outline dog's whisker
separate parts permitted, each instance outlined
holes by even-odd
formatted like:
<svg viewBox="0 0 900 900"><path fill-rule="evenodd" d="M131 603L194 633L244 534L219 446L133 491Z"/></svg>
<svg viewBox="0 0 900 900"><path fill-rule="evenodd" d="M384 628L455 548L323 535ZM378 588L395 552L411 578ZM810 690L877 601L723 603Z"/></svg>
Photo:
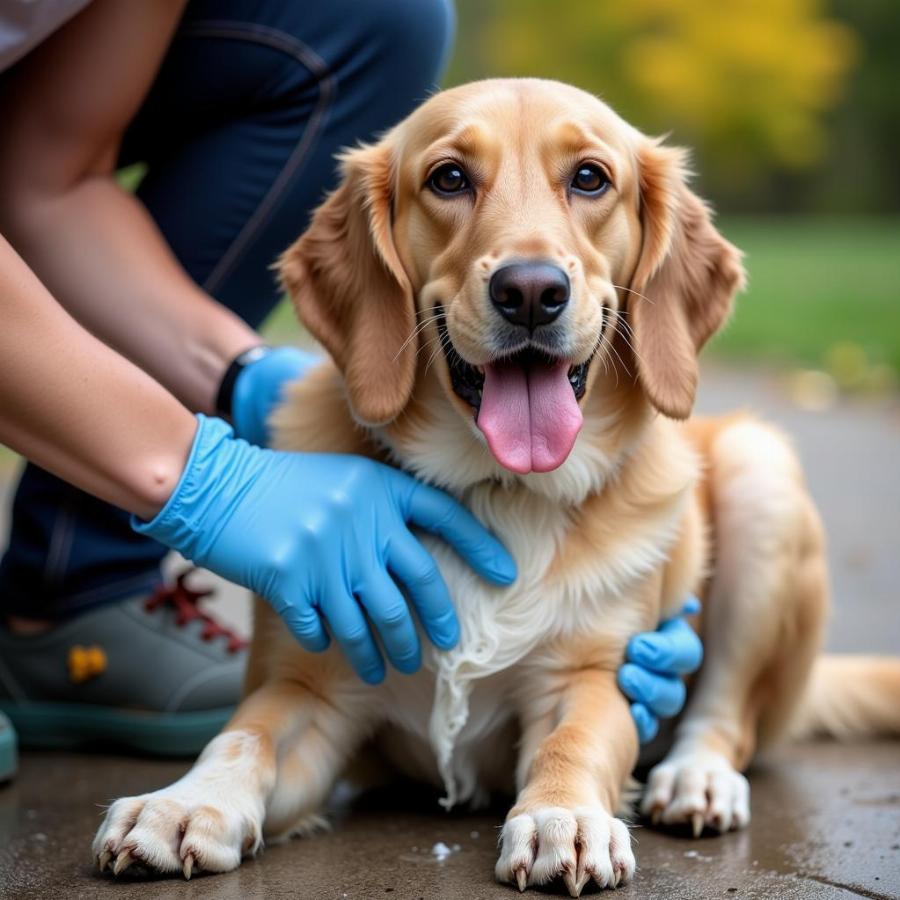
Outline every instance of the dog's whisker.
<svg viewBox="0 0 900 900"><path fill-rule="evenodd" d="M441 352L446 348L453 345L449 345L449 339L446 333L438 335L438 345L427 362L425 368L425 373L427 373L430 367L436 359L440 352Z"/></svg>
<svg viewBox="0 0 900 900"><path fill-rule="evenodd" d="M644 294L632 289L625 286L612 283L612 287L616 289L622 290L635 295L645 300L652 305L656 302Z"/></svg>
<svg viewBox="0 0 900 900"><path fill-rule="evenodd" d="M438 335L438 346L427 363L425 369L426 373L441 351L452 350L452 344L446 332L443 332Z"/></svg>
<svg viewBox="0 0 900 900"><path fill-rule="evenodd" d="M445 313L442 311L433 315L426 317L416 324L413 330L400 347L397 352L392 361L395 362L410 343L430 324L439 320L445 316Z"/></svg>
<svg viewBox="0 0 900 900"><path fill-rule="evenodd" d="M629 368L624 361L615 346L611 344L610 347L611 351L615 354L616 358L618 359L622 369L626 374L630 375L632 374ZM619 367L617 365L616 370L618 371Z"/></svg>
<svg viewBox="0 0 900 900"><path fill-rule="evenodd" d="M598 346L597 357L603 366L604 375L608 377L609 371L609 363L607 350L605 345L602 343Z"/></svg>
<svg viewBox="0 0 900 900"><path fill-rule="evenodd" d="M416 348L415 355L417 358L422 351L422 350L429 346L430 346L430 341L423 344Z"/></svg>
<svg viewBox="0 0 900 900"><path fill-rule="evenodd" d="M619 385L619 367L615 365L614 361L612 360L611 353L614 349L611 342L609 342L604 349L604 353L602 359L604 360L605 370L608 374L609 367L612 366L612 371L615 377L615 388L618 389Z"/></svg>
<svg viewBox="0 0 900 900"><path fill-rule="evenodd" d="M623 330L619 332L629 348L635 355L639 359L640 355L637 350L635 344L636 337L633 328L625 317L621 317L619 320Z"/></svg>
<svg viewBox="0 0 900 900"><path fill-rule="evenodd" d="M610 340L609 345L610 351L614 353L625 373L631 375L630 369L621 356L615 346L615 342ZM618 372L618 365L616 368ZM618 388L618 381L617 386Z"/></svg>
<svg viewBox="0 0 900 900"><path fill-rule="evenodd" d="M624 312L618 311L616 313L616 323L624 328L629 335L634 336L633 328Z"/></svg>
<svg viewBox="0 0 900 900"><path fill-rule="evenodd" d="M646 365L645 362L636 347L633 338L635 337L633 329L626 317L622 312L617 311L614 329L622 338L629 349L639 363ZM621 357L616 350L616 354L621 361ZM626 371L630 370L625 366Z"/></svg>
<svg viewBox="0 0 900 900"><path fill-rule="evenodd" d="M427 350L430 351L429 356L426 362L425 371L427 371L435 352L441 349L441 345L439 337L434 337L421 345L417 353Z"/></svg>
<svg viewBox="0 0 900 900"><path fill-rule="evenodd" d="M449 342L449 338L444 334L439 333L439 334L422 344L416 351L416 358L424 350L432 348L436 342L439 342L438 348L445 346L452 346ZM429 365L431 360L429 358Z"/></svg>
<svg viewBox="0 0 900 900"><path fill-rule="evenodd" d="M415 352L415 356L417 359L424 349L430 346L433 342L434 338L427 341L421 342L416 348Z"/></svg>
<svg viewBox="0 0 900 900"><path fill-rule="evenodd" d="M423 351L431 347L436 339L437 338L431 338L430 340L420 344L415 351L415 355L417 359Z"/></svg>

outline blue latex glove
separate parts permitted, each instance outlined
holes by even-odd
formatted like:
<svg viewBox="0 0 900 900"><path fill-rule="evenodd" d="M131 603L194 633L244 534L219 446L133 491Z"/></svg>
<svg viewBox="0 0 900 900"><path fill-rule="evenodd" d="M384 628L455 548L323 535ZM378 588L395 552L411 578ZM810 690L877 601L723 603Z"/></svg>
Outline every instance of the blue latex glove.
<svg viewBox="0 0 900 900"><path fill-rule="evenodd" d="M273 349L241 371L234 385L232 400L231 416L235 435L257 446L268 446L271 441L267 421L274 407L282 401L285 387L303 377L323 357L292 347L279 347Z"/></svg>
<svg viewBox="0 0 900 900"><path fill-rule="evenodd" d="M429 639L444 650L456 645L460 631L448 590L433 559L408 528L419 527L445 538L480 575L498 584L510 584L516 577L515 563L499 542L466 510L446 494L392 468L365 458L347 455L286 453L263 449L236 438L226 422L198 415L198 430L182 477L164 508L148 523L132 518L132 527L176 550L190 560L267 598L305 649L321 652L333 635L362 679L374 684L384 679L385 667L368 622L376 628L389 661L401 672L412 673L421 665L421 649L402 585Z"/></svg>
<svg viewBox="0 0 900 900"><path fill-rule="evenodd" d="M680 614L662 623L657 631L641 633L630 640L626 652L626 661L619 670L618 681L621 690L632 701L631 712L637 726L640 742L646 743L652 740L658 732L660 718L672 717L681 711L686 698L686 689L681 676L696 671L702 662L703 650L701 641L685 620L684 616L694 614L700 610L700 601L692 596L685 603Z"/></svg>

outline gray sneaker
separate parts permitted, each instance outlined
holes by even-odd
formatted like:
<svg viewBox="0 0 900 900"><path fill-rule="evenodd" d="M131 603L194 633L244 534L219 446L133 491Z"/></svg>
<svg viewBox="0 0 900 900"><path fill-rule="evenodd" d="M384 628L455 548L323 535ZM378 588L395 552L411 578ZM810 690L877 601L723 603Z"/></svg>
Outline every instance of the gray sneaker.
<svg viewBox="0 0 900 900"><path fill-rule="evenodd" d="M183 573L174 584L158 589L156 593L84 612L46 632L34 635L14 635L0 628L0 713L6 713L18 732L21 747L127 749L167 756L195 755L225 725L239 698L247 654L245 643L199 608L198 601L209 592L190 589Z"/></svg>

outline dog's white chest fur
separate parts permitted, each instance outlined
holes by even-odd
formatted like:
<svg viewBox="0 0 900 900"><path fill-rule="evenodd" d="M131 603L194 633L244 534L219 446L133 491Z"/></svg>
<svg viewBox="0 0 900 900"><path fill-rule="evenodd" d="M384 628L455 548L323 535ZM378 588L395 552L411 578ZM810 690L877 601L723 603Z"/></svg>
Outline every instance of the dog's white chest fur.
<svg viewBox="0 0 900 900"><path fill-rule="evenodd" d="M456 607L462 630L460 645L448 652L426 651L426 664L434 678L397 679L389 713L392 722L430 744L446 789L446 806L472 798L478 783L473 748L512 718L512 689L520 673L515 670L523 659L545 643L574 634L583 639L593 633L610 634L611 626L622 633L623 644L641 625L629 611L629 587L662 563L675 530L677 517L648 530L646 539L604 549L582 570L550 575L551 566L572 524L569 512L561 504L527 491L504 492L490 486L476 489L467 501L477 516L501 538L519 564L518 580L507 589L492 586L479 577L442 542L426 536L422 539L439 564Z"/></svg>

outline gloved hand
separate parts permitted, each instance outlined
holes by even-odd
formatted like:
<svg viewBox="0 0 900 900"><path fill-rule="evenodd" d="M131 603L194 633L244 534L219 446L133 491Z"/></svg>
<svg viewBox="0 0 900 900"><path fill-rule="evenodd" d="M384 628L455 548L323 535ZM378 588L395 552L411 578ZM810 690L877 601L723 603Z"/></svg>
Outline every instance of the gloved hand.
<svg viewBox="0 0 900 900"><path fill-rule="evenodd" d="M681 676L696 671L702 662L703 650L701 641L685 620L684 616L695 614L701 608L698 598L690 597L685 603L680 614L662 623L657 631L641 633L632 638L626 650L626 661L619 670L618 683L624 694L633 701L631 708L641 743L647 743L657 735L660 718L668 718L680 713L686 698L686 689Z"/></svg>
<svg viewBox="0 0 900 900"><path fill-rule="evenodd" d="M510 584L516 577L515 563L499 542L466 510L446 494L388 466L359 456L289 453L261 449L235 437L225 421L198 415L198 429L184 472L168 502L149 523L132 518L133 528L176 550L190 560L267 598L305 649L319 652L330 644L325 623L362 679L374 684L384 679L385 667L365 616L375 625L391 664L408 674L420 667L421 650L408 605L399 585L405 590L428 637L443 650L455 645L461 632L448 591L433 559L408 528L413 525L445 538L480 575L498 584Z"/></svg>
<svg viewBox="0 0 900 900"><path fill-rule="evenodd" d="M285 346L271 349L263 356L242 369L235 382L231 399L231 417L235 433L239 437L258 446L268 446L270 441L267 420L273 409L283 398L284 390L288 384L301 378L321 360L321 356L292 347Z"/></svg>

